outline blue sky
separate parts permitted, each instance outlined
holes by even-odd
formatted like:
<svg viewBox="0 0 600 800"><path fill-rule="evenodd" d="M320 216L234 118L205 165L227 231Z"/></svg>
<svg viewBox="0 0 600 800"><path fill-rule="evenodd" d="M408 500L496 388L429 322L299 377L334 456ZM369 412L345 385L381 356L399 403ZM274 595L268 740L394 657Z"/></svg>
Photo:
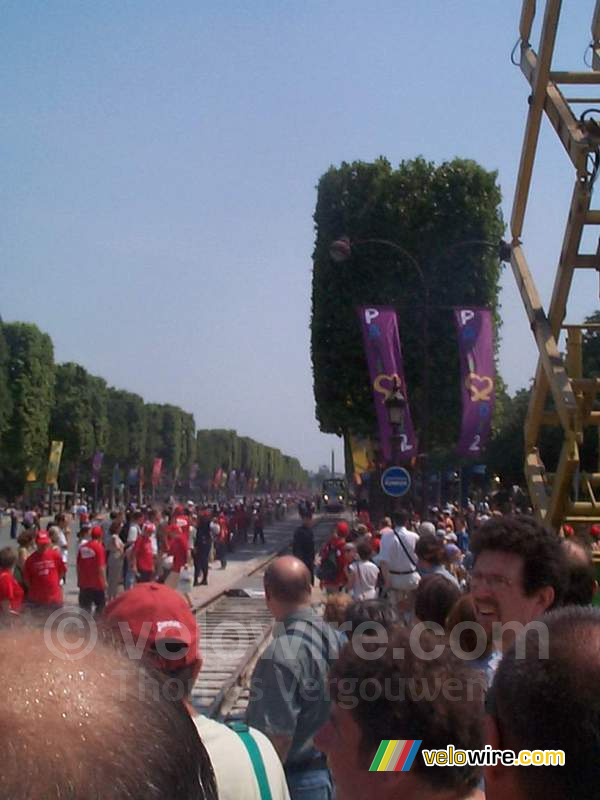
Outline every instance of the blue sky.
<svg viewBox="0 0 600 800"><path fill-rule="evenodd" d="M58 361L75 360L114 385L136 391L149 401L175 403L194 413L198 427L230 427L300 458L309 469L328 462L332 445L341 464L340 440L319 433L314 417L309 339L312 221L318 177L332 164L384 155L393 163L420 155L437 162L457 156L473 158L498 173L508 220L526 115L527 83L508 58L518 35L520 0L374 0L211 2L132 0L85 2L6 0L0 3L0 67L2 71L0 134L0 312L5 320L32 320L53 337ZM524 243L542 298L549 299L574 179L569 161L547 124L542 134ZM500 368L512 391L528 384L535 369L535 347L510 270L503 278ZM594 2L565 3L555 64L581 70ZM576 277L567 319L576 322L599 307L596 275Z"/></svg>

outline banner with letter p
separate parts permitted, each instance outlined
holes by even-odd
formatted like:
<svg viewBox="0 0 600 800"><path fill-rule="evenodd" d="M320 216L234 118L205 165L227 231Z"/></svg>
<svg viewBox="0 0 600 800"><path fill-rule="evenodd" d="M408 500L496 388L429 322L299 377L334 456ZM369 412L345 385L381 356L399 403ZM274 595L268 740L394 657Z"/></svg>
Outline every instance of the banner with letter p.
<svg viewBox="0 0 600 800"><path fill-rule="evenodd" d="M396 312L393 308L380 306L360 306L358 310L371 381L378 423L380 443L384 459L389 462L392 457L392 431L385 402L392 392L395 380L407 402L404 412L404 424L400 439L399 456L401 461L408 461L417 454L417 446L408 401Z"/></svg>
<svg viewBox="0 0 600 800"><path fill-rule="evenodd" d="M469 307L456 307L453 312L458 335L461 374L462 421L460 438L457 449L460 456L469 457L479 457L483 452L491 431L491 423L495 400L495 371L492 322L492 315L490 309Z"/></svg>

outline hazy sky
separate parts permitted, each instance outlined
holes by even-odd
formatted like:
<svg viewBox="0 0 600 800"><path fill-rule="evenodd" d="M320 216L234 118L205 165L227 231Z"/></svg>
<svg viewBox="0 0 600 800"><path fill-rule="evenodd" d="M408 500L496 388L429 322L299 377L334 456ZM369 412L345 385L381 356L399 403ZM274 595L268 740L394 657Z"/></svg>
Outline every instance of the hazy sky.
<svg viewBox="0 0 600 800"><path fill-rule="evenodd" d="M198 427L228 427L298 457L308 469L328 462L332 445L341 464L340 440L320 434L315 419L309 344L312 221L318 177L332 164L384 155L393 163L420 155L437 162L457 156L473 158L499 173L508 220L526 116L528 85L508 58L518 33L521 0L287 0L205 1L103 0L5 0L0 2L0 275L0 313L7 320L32 320L53 337L58 361L75 360L114 385L140 393L147 401L172 402L194 413ZM544 126L524 244L544 301L550 295L575 174L554 133ZM535 368L535 348L511 271L503 276L501 370L511 390L527 385ZM594 0L571 0L564 5L556 66L582 70ZM599 306L596 273L576 279L568 318L576 323Z"/></svg>

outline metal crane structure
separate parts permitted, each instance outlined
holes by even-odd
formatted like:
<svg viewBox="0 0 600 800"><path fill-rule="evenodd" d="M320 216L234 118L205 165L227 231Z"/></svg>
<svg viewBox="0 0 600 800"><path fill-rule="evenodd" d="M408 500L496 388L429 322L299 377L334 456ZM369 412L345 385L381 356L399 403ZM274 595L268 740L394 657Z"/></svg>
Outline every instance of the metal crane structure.
<svg viewBox="0 0 600 800"><path fill-rule="evenodd" d="M600 521L600 471L586 473L581 469L580 456L584 430L592 425L600 435L600 413L597 402L600 391L600 379L585 377L582 366L582 343L584 330L592 326L565 323L569 295L575 270L596 270L600 276L600 239L595 252L580 252L584 238L591 226L600 226L600 209L592 207L592 195L600 163L600 97L565 96L566 87L588 87L600 84L600 0L596 1L591 20L591 68L583 71L554 71L552 64L562 0L546 0L538 53L533 48L530 39L536 8L536 0L524 0L520 20L520 67L531 88L528 113L510 223L512 240L511 264L539 351L538 363L525 425L525 470L530 494L537 518L550 528L558 529L562 523L588 525ZM575 170L574 188L548 311L543 308L527 261L521 240L540 129L544 116L548 120L563 146ZM546 470L538 451L542 426L559 426L564 434L557 470L553 474ZM566 357L559 352L558 342L563 331L566 335Z"/></svg>

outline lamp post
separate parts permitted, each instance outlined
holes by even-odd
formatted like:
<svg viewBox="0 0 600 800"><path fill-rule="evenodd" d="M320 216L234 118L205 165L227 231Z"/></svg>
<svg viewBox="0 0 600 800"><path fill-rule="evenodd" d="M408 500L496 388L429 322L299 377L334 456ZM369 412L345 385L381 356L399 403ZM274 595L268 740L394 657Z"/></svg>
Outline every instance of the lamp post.
<svg viewBox="0 0 600 800"><path fill-rule="evenodd" d="M429 386L430 382L429 355L430 287L426 274L417 258L402 246L393 241L382 238L351 239L344 234L330 244L329 253L333 261L337 263L347 262L351 257L354 247L369 244L376 244L393 249L411 264L422 285L423 295L422 339L423 345L423 364L422 383L423 387L422 420L420 435L420 467L422 494L422 517L426 516L428 509L427 451L429 444L430 410ZM465 246L480 246L495 250L500 261L509 261L511 257L511 245L502 240L493 241L476 239L457 242L448 246L444 254Z"/></svg>
<svg viewBox="0 0 600 800"><path fill-rule="evenodd" d="M392 461L394 465L397 465L401 457L401 449L402 435L404 432L404 423L406 403L406 399L400 388L398 378L394 377L392 388L385 402L386 409L391 430L392 448ZM394 510L398 510L400 503L400 498L395 498L394 503Z"/></svg>

